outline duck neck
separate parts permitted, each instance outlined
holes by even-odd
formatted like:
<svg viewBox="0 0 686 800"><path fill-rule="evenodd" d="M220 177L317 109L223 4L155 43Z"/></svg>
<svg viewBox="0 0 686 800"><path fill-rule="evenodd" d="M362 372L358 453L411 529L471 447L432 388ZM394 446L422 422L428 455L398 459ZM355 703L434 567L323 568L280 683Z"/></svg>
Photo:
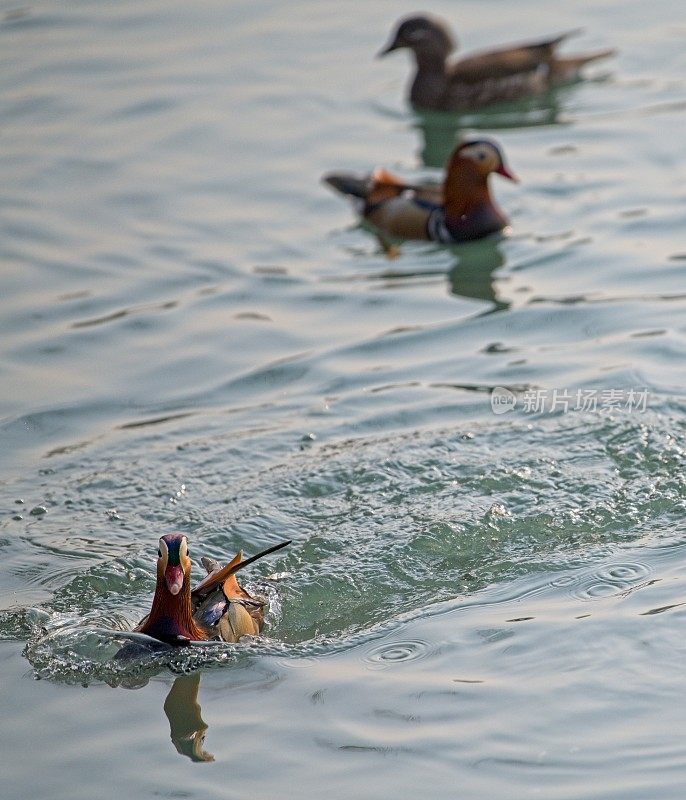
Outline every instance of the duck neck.
<svg viewBox="0 0 686 800"><path fill-rule="evenodd" d="M141 631L155 638L172 643L180 637L184 637L193 640L204 640L208 638L207 634L195 621L192 614L192 609L190 583L190 574L184 577L182 588L177 595L172 595L169 591L163 576L158 576L155 592L150 613Z"/></svg>
<svg viewBox="0 0 686 800"><path fill-rule="evenodd" d="M473 210L485 205L494 205L486 178L475 173L467 168L461 168L459 164L449 168L444 183L444 204L446 216L458 218L468 214Z"/></svg>
<svg viewBox="0 0 686 800"><path fill-rule="evenodd" d="M479 174L463 161L459 160L450 163L444 184L444 211L446 225L456 239L474 238L501 230L507 225L507 219L494 202L490 192L487 177Z"/></svg>
<svg viewBox="0 0 686 800"><path fill-rule="evenodd" d="M420 109L432 110L441 108L447 82L446 73L446 56L441 53L421 51L421 52L414 51L417 69L410 91L410 100L412 105Z"/></svg>
<svg viewBox="0 0 686 800"><path fill-rule="evenodd" d="M418 71L425 73L437 74L445 75L446 71L446 54L440 51L414 50L414 54Z"/></svg>

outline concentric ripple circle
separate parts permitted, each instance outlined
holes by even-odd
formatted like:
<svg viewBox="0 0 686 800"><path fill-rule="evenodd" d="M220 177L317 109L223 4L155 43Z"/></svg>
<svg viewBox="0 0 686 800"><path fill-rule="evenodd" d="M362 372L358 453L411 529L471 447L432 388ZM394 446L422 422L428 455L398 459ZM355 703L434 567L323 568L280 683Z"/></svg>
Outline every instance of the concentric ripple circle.
<svg viewBox="0 0 686 800"><path fill-rule="evenodd" d="M589 575L585 580L581 580L570 594L578 600L596 600L620 594L646 577L650 572L650 568L646 564L635 562L624 562L606 565Z"/></svg>
<svg viewBox="0 0 686 800"><path fill-rule="evenodd" d="M428 656L432 649L428 642L420 640L403 640L401 641L386 642L372 648L365 654L364 659L371 667L381 668L404 662L417 660Z"/></svg>

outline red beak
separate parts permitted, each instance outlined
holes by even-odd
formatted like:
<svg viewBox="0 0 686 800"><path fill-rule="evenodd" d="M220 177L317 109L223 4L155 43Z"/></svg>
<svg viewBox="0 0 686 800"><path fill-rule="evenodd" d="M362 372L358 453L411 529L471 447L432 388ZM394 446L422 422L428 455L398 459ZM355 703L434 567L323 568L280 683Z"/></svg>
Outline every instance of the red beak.
<svg viewBox="0 0 686 800"><path fill-rule="evenodd" d="M519 179L503 164L501 164L500 168L495 171L499 174L508 179L516 183L519 183Z"/></svg>
<svg viewBox="0 0 686 800"><path fill-rule="evenodd" d="M180 591L182 587L184 579L183 571L180 566L168 566L165 572L165 580L170 593L173 595L177 595Z"/></svg>

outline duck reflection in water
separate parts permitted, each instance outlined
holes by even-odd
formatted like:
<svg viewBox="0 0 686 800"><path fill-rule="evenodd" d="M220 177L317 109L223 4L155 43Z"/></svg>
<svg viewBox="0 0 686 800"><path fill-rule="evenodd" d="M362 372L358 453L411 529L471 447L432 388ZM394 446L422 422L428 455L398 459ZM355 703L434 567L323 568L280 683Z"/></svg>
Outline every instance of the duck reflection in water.
<svg viewBox="0 0 686 800"><path fill-rule="evenodd" d="M502 249L502 241L485 239L454 248L455 262L447 274L450 290L453 295L490 302L492 306L488 313L510 309L513 300L503 298L500 288L507 279L494 278L494 272L507 262Z"/></svg>
<svg viewBox="0 0 686 800"><path fill-rule="evenodd" d="M187 757L196 762L213 762L215 757L204 749L204 741L208 726L203 719L200 705L198 701L198 693L200 682L200 672L181 676L175 679L164 703L164 711L170 724L170 737L178 753Z"/></svg>
<svg viewBox="0 0 686 800"><path fill-rule="evenodd" d="M504 295L503 288L509 281L508 276L496 276L494 272L506 264L502 237L494 236L477 241L455 246L449 249L454 258L454 264L447 270L417 271L385 270L369 277L375 280L396 283L403 280L414 280L441 275L446 275L448 281L450 293L456 296L489 302L491 306L485 314L509 309L513 303L512 297ZM399 245L387 240L377 232L375 234L380 247L389 260L394 260L401 256L402 251Z"/></svg>
<svg viewBox="0 0 686 800"><path fill-rule="evenodd" d="M502 104L494 109L482 110L477 113L461 114L439 111L415 111L413 125L419 132L421 139L419 155L423 164L428 167L444 169L457 142L468 134L472 135L479 130L499 131L529 127L553 125L561 123L559 96L568 89L563 88L558 90L552 90L540 97L522 100L515 103Z"/></svg>
<svg viewBox="0 0 686 800"><path fill-rule="evenodd" d="M178 753L198 762L214 761L214 756L204 750L204 741L208 725L204 722L198 696L200 681L200 671L176 676L163 705L164 712L169 722L171 739ZM153 654L160 654L170 651L170 646L135 633L131 639L116 653L115 659L133 665L137 661ZM133 690L138 690L148 685L151 677L157 671L153 666L151 672L127 677L110 683L111 687L118 686Z"/></svg>

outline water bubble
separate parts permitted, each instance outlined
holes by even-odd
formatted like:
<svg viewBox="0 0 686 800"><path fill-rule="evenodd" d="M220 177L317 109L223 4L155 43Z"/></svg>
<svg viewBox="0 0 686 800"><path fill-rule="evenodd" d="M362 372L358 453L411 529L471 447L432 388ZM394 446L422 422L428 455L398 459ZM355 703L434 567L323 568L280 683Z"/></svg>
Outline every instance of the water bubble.
<svg viewBox="0 0 686 800"><path fill-rule="evenodd" d="M17 608L0 611L0 639L25 639L39 634L50 618L50 614L42 609L26 607L24 608Z"/></svg>
<svg viewBox="0 0 686 800"><path fill-rule="evenodd" d="M510 517L511 515L507 508L503 505L499 503L494 503L489 509L487 513L489 517L496 518L503 518Z"/></svg>
<svg viewBox="0 0 686 800"><path fill-rule="evenodd" d="M178 674L184 674L207 666L228 664L236 660L235 648L220 642L202 642L189 647L171 648L144 635L107 629L64 618L51 620L53 629L29 640L24 650L24 655L32 666L36 677L73 685L89 685L95 682L104 682L111 686L140 687L165 669Z"/></svg>

